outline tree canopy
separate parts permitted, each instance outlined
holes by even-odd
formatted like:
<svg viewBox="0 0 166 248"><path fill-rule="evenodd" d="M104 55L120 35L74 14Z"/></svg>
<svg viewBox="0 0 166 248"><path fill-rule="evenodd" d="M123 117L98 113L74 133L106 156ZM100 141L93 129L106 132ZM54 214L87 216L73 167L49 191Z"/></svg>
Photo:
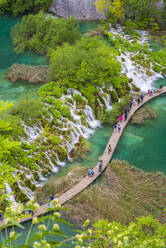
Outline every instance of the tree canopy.
<svg viewBox="0 0 166 248"><path fill-rule="evenodd" d="M6 12L12 13L16 16L22 14L24 14L30 12L35 12L41 10L41 9L45 11L51 6L52 0L17 0L0 0L0 13L8 13Z"/></svg>
<svg viewBox="0 0 166 248"><path fill-rule="evenodd" d="M31 14L27 16L23 16L22 21L15 25L11 32L16 53L21 53L27 50L31 50L41 54L46 54L49 47L50 48L54 48L61 45L66 42L72 45L76 40L80 38L80 34L79 34L77 22L74 18L65 19L61 18L61 19L52 18L51 16L47 16L42 10L38 14L34 15Z"/></svg>

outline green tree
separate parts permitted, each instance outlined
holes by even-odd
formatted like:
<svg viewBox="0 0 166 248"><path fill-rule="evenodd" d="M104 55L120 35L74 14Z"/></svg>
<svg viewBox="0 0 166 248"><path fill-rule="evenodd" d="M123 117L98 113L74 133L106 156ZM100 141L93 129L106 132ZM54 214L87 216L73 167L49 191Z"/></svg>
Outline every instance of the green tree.
<svg viewBox="0 0 166 248"><path fill-rule="evenodd" d="M16 16L22 14L24 14L28 12L36 12L42 9L42 10L46 11L51 6L52 0L32 0L34 1L28 0L0 0L0 13L4 13L8 12L12 13Z"/></svg>
<svg viewBox="0 0 166 248"><path fill-rule="evenodd" d="M22 53L26 50L31 50L37 53L42 54L47 54L48 48L52 48L56 49L57 46L60 46L66 42L72 45L76 40L80 38L80 34L79 34L77 22L74 18L64 19L63 18L59 19L53 18L48 16L41 10L38 14L34 15L31 14L22 18L21 22L15 25L11 32L16 53Z"/></svg>

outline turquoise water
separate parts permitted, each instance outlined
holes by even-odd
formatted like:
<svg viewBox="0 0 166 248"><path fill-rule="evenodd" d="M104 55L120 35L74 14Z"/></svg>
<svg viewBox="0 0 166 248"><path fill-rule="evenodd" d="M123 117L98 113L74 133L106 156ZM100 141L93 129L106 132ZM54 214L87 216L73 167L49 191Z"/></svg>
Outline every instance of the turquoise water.
<svg viewBox="0 0 166 248"><path fill-rule="evenodd" d="M10 82L4 78L6 70L13 64L16 63L31 65L40 65L47 64L46 58L42 56L36 55L37 54L31 52L27 52L23 54L18 54L20 55L14 53L12 42L10 34L11 28L17 23L19 19L17 17L17 19L13 17L7 16L1 16L0 14L0 99L3 100L10 100L15 101L24 93L29 93L32 89L36 89L40 87L40 84L36 85L30 84L27 82L22 82L14 83Z"/></svg>
<svg viewBox="0 0 166 248"><path fill-rule="evenodd" d="M80 27L79 28L80 33L84 34L88 32L88 31L92 31L97 29L96 28L100 25L100 22L94 21L80 21L79 24Z"/></svg>
<svg viewBox="0 0 166 248"><path fill-rule="evenodd" d="M149 106L156 111L158 117L154 120L146 120L144 124L140 125L133 125L129 124L126 129L120 141L113 157L121 160L125 160L139 168L149 171L160 171L166 174L166 114L166 95L155 99L149 103Z"/></svg>
<svg viewBox="0 0 166 248"><path fill-rule="evenodd" d="M17 233L21 233L16 242L16 246L13 247L19 247L25 244L25 243L29 229L30 229L31 223L30 221L29 221L22 224L23 228L16 227L15 230ZM68 225L64 223L61 223L57 222L58 226L59 224L60 229L66 236L66 240L70 238L70 239L76 235L78 228L75 226ZM47 235L46 240L57 241L55 242L63 241L65 237L57 235L55 236L56 235L52 236L48 236ZM51 231L53 223L50 221L45 221L44 223L49 231L50 229ZM31 231L30 239L31 239L36 231L38 234L38 229L36 225L34 225ZM71 241L69 241L65 244L67 245L62 245L58 247L64 248L68 245L70 245L70 247L74 247L74 246ZM3 235L4 240L6 236L6 231L4 230L2 233ZM12 231L11 228L8 228L7 231L8 234ZM0 234L0 242L1 244L1 239L2 237ZM43 224L42 222L41 224Z"/></svg>

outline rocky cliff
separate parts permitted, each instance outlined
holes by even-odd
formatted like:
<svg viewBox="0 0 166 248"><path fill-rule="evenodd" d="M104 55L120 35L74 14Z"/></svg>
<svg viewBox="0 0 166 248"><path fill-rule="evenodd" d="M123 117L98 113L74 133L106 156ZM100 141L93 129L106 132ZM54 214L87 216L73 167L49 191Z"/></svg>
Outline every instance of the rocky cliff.
<svg viewBox="0 0 166 248"><path fill-rule="evenodd" d="M53 3L50 9L50 11L57 15L65 18L69 18L70 16L74 16L79 20L92 20L105 19L105 15L100 13L96 11L96 7L94 5L94 1L96 0L53 0Z"/></svg>

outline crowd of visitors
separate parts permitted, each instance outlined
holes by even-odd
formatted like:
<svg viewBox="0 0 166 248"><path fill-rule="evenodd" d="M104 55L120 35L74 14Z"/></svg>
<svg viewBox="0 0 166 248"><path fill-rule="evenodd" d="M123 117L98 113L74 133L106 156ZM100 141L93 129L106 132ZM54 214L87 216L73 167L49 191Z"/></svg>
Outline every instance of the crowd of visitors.
<svg viewBox="0 0 166 248"><path fill-rule="evenodd" d="M144 94L141 94L140 96L135 99L131 99L133 100L129 102L128 107L125 108L123 116L122 113L119 117L119 123L114 123L113 126L113 132L116 133L116 132L120 133L121 131L121 124L123 121L127 121L128 117L128 115L130 112L132 108L132 106L136 104L137 103L139 105L143 103L144 99ZM104 161L100 160L99 161L99 170L97 171L102 172L103 168L103 164L102 162ZM107 148L108 152L108 155L110 155L112 151L112 148L110 143ZM90 177L94 175L94 173L92 169L89 169L88 172L88 176L90 176ZM153 95L153 91L150 89L148 89L147 94L148 96L152 96ZM162 90L163 86L161 82L160 85L160 90Z"/></svg>

